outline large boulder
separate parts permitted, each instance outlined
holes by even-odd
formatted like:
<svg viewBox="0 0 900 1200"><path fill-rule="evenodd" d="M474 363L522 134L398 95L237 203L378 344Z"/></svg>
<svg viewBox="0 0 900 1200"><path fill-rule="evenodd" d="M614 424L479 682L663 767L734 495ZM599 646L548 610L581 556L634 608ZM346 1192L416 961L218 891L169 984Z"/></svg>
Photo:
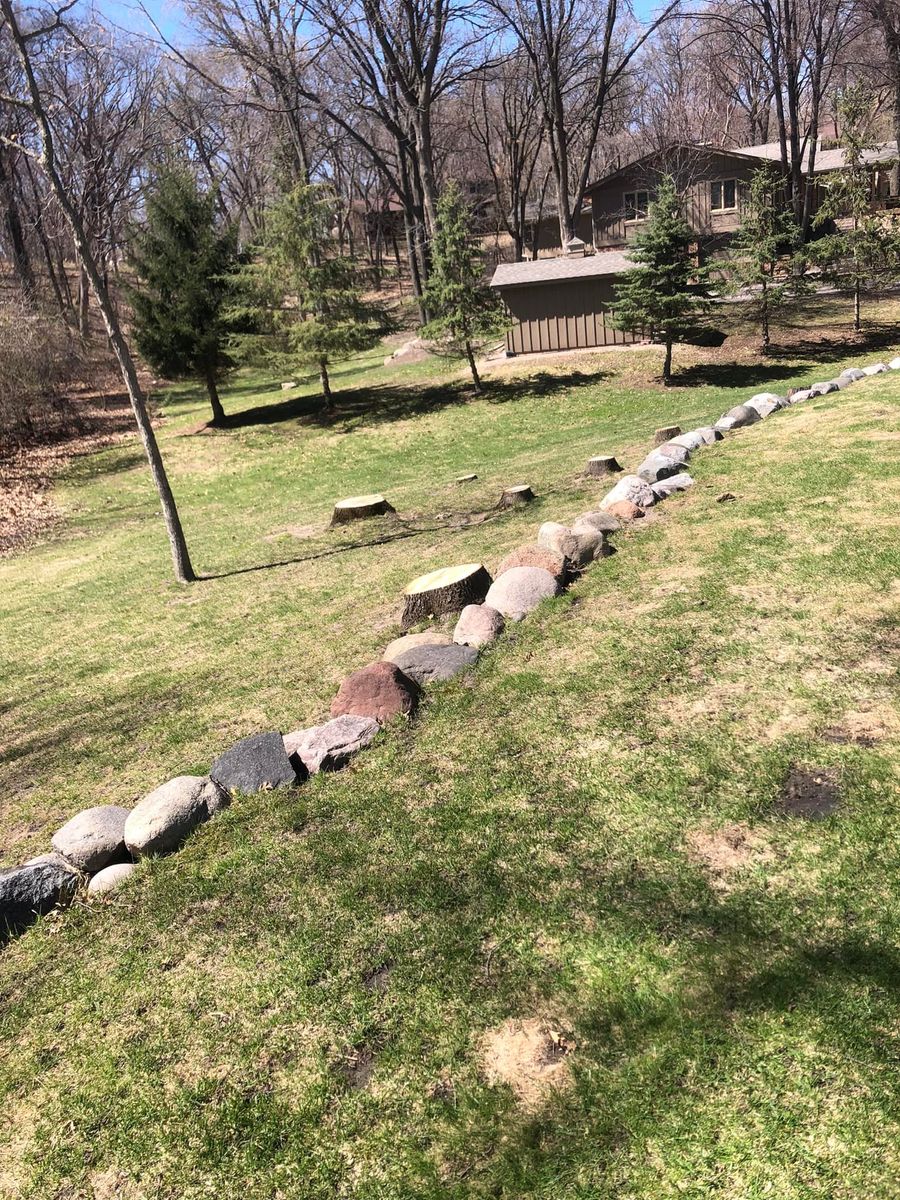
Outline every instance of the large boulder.
<svg viewBox="0 0 900 1200"><path fill-rule="evenodd" d="M382 657L385 661L396 662L398 656L407 650L425 645L449 645L453 642L449 635L438 629L429 629L420 633L406 634L391 641L385 649Z"/></svg>
<svg viewBox="0 0 900 1200"><path fill-rule="evenodd" d="M297 783L297 775L285 752L282 734L274 731L252 735L237 742L217 758L210 769L211 778L229 792L251 794L263 789L270 789Z"/></svg>
<svg viewBox="0 0 900 1200"><path fill-rule="evenodd" d="M602 549L602 534L593 529L583 529L579 532L573 531L570 527L554 522L545 522L540 527L538 533L538 545L561 555L576 568L583 566L599 555Z"/></svg>
<svg viewBox="0 0 900 1200"><path fill-rule="evenodd" d="M889 369L886 364L882 362L879 362L862 368L865 375L870 376L885 372Z"/></svg>
<svg viewBox="0 0 900 1200"><path fill-rule="evenodd" d="M572 564L565 554L556 549L552 549L534 543L520 546L509 553L502 561L497 572L498 577L506 571L516 567L537 567L548 571L562 584L568 579L571 573ZM483 607L478 605L471 605L466 608L471 609Z"/></svg>
<svg viewBox="0 0 900 1200"><path fill-rule="evenodd" d="M843 378L847 380L851 383L855 382L866 377L865 371L858 368L851 367L843 370L840 374L839 378ZM892 360L891 367L896 362L900 366L900 358Z"/></svg>
<svg viewBox="0 0 900 1200"><path fill-rule="evenodd" d="M228 794L209 776L179 776L168 781L144 797L129 814L125 823L124 838L128 850L135 856L167 853L177 849L193 830L228 803Z"/></svg>
<svg viewBox="0 0 900 1200"><path fill-rule="evenodd" d="M681 473L658 482L654 486L654 492L657 500L662 500L677 492L686 490L696 482L688 473Z"/></svg>
<svg viewBox="0 0 900 1200"><path fill-rule="evenodd" d="M588 526L605 535L616 533L621 529L621 523L607 512L603 511L592 511L580 515L573 523L572 529Z"/></svg>
<svg viewBox="0 0 900 1200"><path fill-rule="evenodd" d="M795 389L790 391L787 398L787 403L791 405L805 401L811 398L812 392L808 387L807 389Z"/></svg>
<svg viewBox="0 0 900 1200"><path fill-rule="evenodd" d="M124 828L130 810L112 805L90 807L74 816L53 835L51 842L53 849L80 870L92 874L125 855Z"/></svg>
<svg viewBox="0 0 900 1200"><path fill-rule="evenodd" d="M104 868L92 877L87 886L87 893L90 898L100 895L112 893L120 888L134 872L136 868L133 863L117 863Z"/></svg>
<svg viewBox="0 0 900 1200"><path fill-rule="evenodd" d="M478 648L494 641L503 631L505 624L502 614L486 604L480 605L468 605L461 613L454 630L453 639L455 643ZM551 552L542 551L545 555Z"/></svg>
<svg viewBox="0 0 900 1200"><path fill-rule="evenodd" d="M718 430L726 430L743 427L755 423L761 419L759 414L755 409L745 405L739 405L729 410L713 427Z"/></svg>
<svg viewBox="0 0 900 1200"><path fill-rule="evenodd" d="M679 442L669 441L658 447L654 453L672 459L677 462L683 464L689 460L690 456L690 449Z"/></svg>
<svg viewBox="0 0 900 1200"><path fill-rule="evenodd" d="M681 460L668 457L658 452L653 452L637 467L637 477L649 484L653 484L659 480L664 479L681 471L683 464Z"/></svg>
<svg viewBox="0 0 900 1200"><path fill-rule="evenodd" d="M814 383L809 390L810 397L814 397L823 396L839 390L837 382L829 380Z"/></svg>
<svg viewBox="0 0 900 1200"><path fill-rule="evenodd" d="M342 768L360 751L369 745L381 728L373 717L344 715L314 727L299 730L286 734L283 739L285 751L291 760L310 776L322 770L336 770Z"/></svg>
<svg viewBox="0 0 900 1200"><path fill-rule="evenodd" d="M900 355L890 360L888 365L891 370L900 370Z"/></svg>
<svg viewBox="0 0 900 1200"><path fill-rule="evenodd" d="M621 521L630 522L643 517L646 515L644 509L628 500L619 500L610 505L606 511Z"/></svg>
<svg viewBox="0 0 900 1200"><path fill-rule="evenodd" d="M8 936L24 929L39 917L49 912L58 904L69 903L77 888L78 876L72 869L59 862L51 861L47 855L44 860L21 866L0 870L0 943Z"/></svg>
<svg viewBox="0 0 900 1200"><path fill-rule="evenodd" d="M654 502L652 489L648 483L637 475L624 475L603 498L600 503L600 508L605 511L611 511L612 506L621 501L625 501L642 508L650 507ZM611 515L619 516L618 512Z"/></svg>
<svg viewBox="0 0 900 1200"><path fill-rule="evenodd" d="M331 716L336 717L347 715L369 717L383 724L398 715L410 715L416 708L419 697L419 686L392 663L380 661L361 668L344 679L331 706Z"/></svg>
<svg viewBox="0 0 900 1200"><path fill-rule="evenodd" d="M411 679L421 687L430 683L447 681L476 663L478 656L478 650L466 645L452 644L447 646L426 645L408 649L398 659L396 665Z"/></svg>
<svg viewBox="0 0 900 1200"><path fill-rule="evenodd" d="M517 567L507 571L492 583L486 598L486 603L502 614L507 620L519 621L540 604L542 600L555 596L560 592L559 584L551 573L536 567Z"/></svg>
<svg viewBox="0 0 900 1200"><path fill-rule="evenodd" d="M764 393L755 394L750 400L746 401L746 407L752 408L759 414L760 418L765 418L782 406L783 402L783 398L773 393Z"/></svg>
<svg viewBox="0 0 900 1200"><path fill-rule="evenodd" d="M681 434L671 440L671 445L681 447L690 452L694 452L708 443L704 431L700 429L695 429Z"/></svg>

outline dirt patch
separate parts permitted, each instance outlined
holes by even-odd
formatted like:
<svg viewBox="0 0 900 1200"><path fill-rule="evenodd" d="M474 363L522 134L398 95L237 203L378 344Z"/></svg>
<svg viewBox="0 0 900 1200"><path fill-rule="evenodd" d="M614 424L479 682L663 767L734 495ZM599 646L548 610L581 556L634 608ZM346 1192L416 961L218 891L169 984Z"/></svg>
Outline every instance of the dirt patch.
<svg viewBox="0 0 900 1200"><path fill-rule="evenodd" d="M834 811L840 803L841 796L838 772L835 768L823 768L812 765L793 764L786 777L778 800L778 808L783 814L811 819L822 819Z"/></svg>
<svg viewBox="0 0 900 1200"><path fill-rule="evenodd" d="M388 960L363 973L363 986L368 991L381 994L387 989L388 983L393 967L392 961Z"/></svg>
<svg viewBox="0 0 900 1200"><path fill-rule="evenodd" d="M852 744L870 748L886 738L896 736L900 727L900 721L892 711L887 709L862 709L846 713L841 721L825 730L822 735L824 741L833 744Z"/></svg>
<svg viewBox="0 0 900 1200"><path fill-rule="evenodd" d="M689 857L707 872L712 887L720 891L730 891L733 885L732 875L757 863L771 861L774 856L766 839L751 829L745 822L735 822L716 829L702 828L693 830L687 835L686 842Z"/></svg>
<svg viewBox="0 0 900 1200"><path fill-rule="evenodd" d="M489 1083L509 1085L523 1106L530 1109L539 1106L551 1092L565 1089L571 1082L569 1056L575 1048L573 1041L541 1019L531 1018L523 1020L511 1019L484 1035L481 1047L482 1067Z"/></svg>
<svg viewBox="0 0 900 1200"><path fill-rule="evenodd" d="M367 1089L371 1082L375 1067L375 1053L370 1047L362 1046L352 1050L345 1060L337 1065L335 1072L353 1091L362 1091Z"/></svg>
<svg viewBox="0 0 900 1200"><path fill-rule="evenodd" d="M113 1167L102 1171L93 1171L90 1175L88 1181L92 1200L142 1200L147 1195L141 1188L122 1171Z"/></svg>

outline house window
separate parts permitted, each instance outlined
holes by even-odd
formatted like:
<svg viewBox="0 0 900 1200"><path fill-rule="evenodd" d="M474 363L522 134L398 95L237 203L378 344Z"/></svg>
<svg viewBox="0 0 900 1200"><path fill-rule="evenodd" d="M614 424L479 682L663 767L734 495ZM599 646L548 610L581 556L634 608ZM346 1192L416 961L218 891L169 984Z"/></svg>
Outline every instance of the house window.
<svg viewBox="0 0 900 1200"><path fill-rule="evenodd" d="M645 191L637 191L624 194L625 221L637 221L646 220L649 206L649 193Z"/></svg>
<svg viewBox="0 0 900 1200"><path fill-rule="evenodd" d="M736 180L731 179L711 182L711 208L712 212L732 210L737 207L737 187Z"/></svg>

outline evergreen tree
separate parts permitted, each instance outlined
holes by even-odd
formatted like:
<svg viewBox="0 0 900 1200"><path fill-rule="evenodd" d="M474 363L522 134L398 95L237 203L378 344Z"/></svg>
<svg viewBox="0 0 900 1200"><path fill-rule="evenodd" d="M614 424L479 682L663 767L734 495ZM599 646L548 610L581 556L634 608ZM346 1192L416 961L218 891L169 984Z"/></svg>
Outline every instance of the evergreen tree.
<svg viewBox="0 0 900 1200"><path fill-rule="evenodd" d="M626 272L616 290L614 322L618 328L628 331L644 328L666 345L662 380L667 386L671 381L672 346L674 342L694 336L702 331L709 303L707 290L708 270L697 263L693 248L696 238L683 216L679 197L672 176L665 175L660 181L655 198L650 204L647 224L628 246L628 254L636 265Z"/></svg>
<svg viewBox="0 0 900 1200"><path fill-rule="evenodd" d="M426 306L432 316L424 331L426 335L444 343L455 352L465 352L476 392L482 391L473 351L473 342L492 331L497 321L497 309L490 292L483 284L483 267L478 253L471 243L469 232L470 216L457 183L453 180L443 192L438 202L436 227L431 246L431 267L426 293Z"/></svg>
<svg viewBox="0 0 900 1200"><path fill-rule="evenodd" d="M741 223L732 240L731 279L732 290L736 292L751 289L748 304L761 328L764 351L770 348L770 328L773 315L789 301L808 290L803 272L791 271L780 279L777 274L779 261L791 253L798 240L798 232L793 212L780 202L778 195L779 182L770 170L761 167L751 176L750 185L742 204Z"/></svg>
<svg viewBox="0 0 900 1200"><path fill-rule="evenodd" d="M330 234L335 206L334 196L319 184L302 184L280 197L266 213L265 234L256 260L245 274L246 292L259 334L242 342L249 353L262 351L262 357L290 372L299 367L317 368L327 408L335 407L329 377L329 365L375 345L381 333L377 310L362 300L357 285L355 267L350 259L333 253Z"/></svg>
<svg viewBox="0 0 900 1200"><path fill-rule="evenodd" d="M852 291L854 299L854 330L861 329L861 296L864 291L877 290L897 281L900 258L900 239L892 226L870 206L871 171L866 162L866 151L873 148L873 115L876 109L872 96L862 85L856 85L847 89L839 99L837 108L840 125L839 145L844 151L844 167L822 182L824 194L815 223L828 231L809 247L810 258L821 267L824 278ZM840 220L843 227L834 224Z"/></svg>
<svg viewBox="0 0 900 1200"><path fill-rule="evenodd" d="M229 330L225 312L231 284L230 278L238 262L236 229L217 225L213 192L200 193L194 176L184 166L170 166L159 172L147 197L145 225L133 234L130 260L139 282L129 290L135 339L139 352L156 371L173 376L195 374L205 383L213 412L213 424L222 424L226 418L218 393L218 381L232 364L226 349Z"/></svg>

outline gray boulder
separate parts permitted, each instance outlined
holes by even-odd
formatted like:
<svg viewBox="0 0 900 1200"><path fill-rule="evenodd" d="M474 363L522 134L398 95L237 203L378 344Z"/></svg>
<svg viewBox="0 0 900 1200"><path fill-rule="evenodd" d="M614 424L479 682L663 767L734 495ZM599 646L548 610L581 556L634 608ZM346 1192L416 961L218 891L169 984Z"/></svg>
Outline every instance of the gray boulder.
<svg viewBox="0 0 900 1200"><path fill-rule="evenodd" d="M799 389L792 392L788 398L788 404L791 405L802 402L811 398L812 394L811 389Z"/></svg>
<svg viewBox="0 0 900 1200"><path fill-rule="evenodd" d="M656 448L653 453L672 459L681 464L686 463L690 457L690 449L678 442L670 441Z"/></svg>
<svg viewBox="0 0 900 1200"><path fill-rule="evenodd" d="M502 614L506 619L516 621L521 620L544 600L559 594L560 588L554 576L539 567L517 567L506 571L493 582L488 592L485 603Z"/></svg>
<svg viewBox="0 0 900 1200"><path fill-rule="evenodd" d="M452 640L446 633L436 629L430 629L423 632L403 635L390 642L383 653L383 661L396 662L397 655L402 654L405 650L423 645L450 645Z"/></svg>
<svg viewBox="0 0 900 1200"><path fill-rule="evenodd" d="M124 830L129 811L121 806L103 805L84 810L72 818L53 835L51 842L53 849L80 870L92 874L125 855Z"/></svg>
<svg viewBox="0 0 900 1200"><path fill-rule="evenodd" d="M660 481L654 485L654 490L657 500L662 500L677 492L686 490L696 482L688 473L681 473Z"/></svg>
<svg viewBox="0 0 900 1200"><path fill-rule="evenodd" d="M713 428L724 430L743 427L755 423L761 419L759 414L755 409L745 405L738 405L727 412L716 424Z"/></svg>
<svg viewBox="0 0 900 1200"><path fill-rule="evenodd" d="M654 502L653 492L649 484L637 474L623 476L610 491L603 498L600 503L601 510L605 510L621 501L626 501L641 508L651 507Z"/></svg>
<svg viewBox="0 0 900 1200"><path fill-rule="evenodd" d="M696 429L684 433L672 439L671 445L682 447L688 451L693 452L708 444L704 430Z"/></svg>
<svg viewBox="0 0 900 1200"><path fill-rule="evenodd" d="M137 867L132 863L117 863L104 868L92 877L87 886L87 893L89 897L110 893L119 889L135 871Z"/></svg>
<svg viewBox="0 0 900 1200"><path fill-rule="evenodd" d="M814 397L823 396L839 390L838 385L832 380L815 383L809 390L810 397Z"/></svg>
<svg viewBox="0 0 900 1200"><path fill-rule="evenodd" d="M491 643L502 633L505 623L502 614L487 604L468 605L462 611L454 629L453 640L456 644L472 646L477 648Z"/></svg>
<svg viewBox="0 0 900 1200"><path fill-rule="evenodd" d="M397 659L396 664L403 673L421 686L431 683L449 680L462 671L476 663L478 656L478 650L467 645L454 644L447 646L420 646L406 651Z"/></svg>
<svg viewBox="0 0 900 1200"><path fill-rule="evenodd" d="M863 371L866 376L872 376L877 374L886 372L888 368L886 364L881 362L864 367Z"/></svg>
<svg viewBox="0 0 900 1200"><path fill-rule="evenodd" d="M894 358L890 361L888 365L891 370L896 370L900 369L900 356Z"/></svg>
<svg viewBox="0 0 900 1200"><path fill-rule="evenodd" d="M679 473L683 467L683 462L664 456L657 452L653 452L637 467L637 476L648 484L655 484L657 481Z"/></svg>
<svg viewBox="0 0 900 1200"><path fill-rule="evenodd" d="M565 559L576 567L582 566L599 555L602 550L602 533L592 528L583 528L579 531L555 522L545 522L539 527L537 543L539 547L562 555Z"/></svg>
<svg viewBox="0 0 900 1200"><path fill-rule="evenodd" d="M783 403L783 398L773 393L761 393L756 395L746 402L745 407L751 408L757 412L760 418L766 418L781 407Z"/></svg>
<svg viewBox="0 0 900 1200"><path fill-rule="evenodd" d="M851 383L855 382L866 377L864 371L858 368L851 367L843 370L838 378L842 378ZM900 363L900 358L893 361Z"/></svg>
<svg viewBox="0 0 900 1200"><path fill-rule="evenodd" d="M239 741L217 758L210 769L210 777L228 792L251 794L260 790L296 784L297 775L285 751L281 732L267 732L249 736Z"/></svg>
<svg viewBox="0 0 900 1200"><path fill-rule="evenodd" d="M599 511L593 511L580 515L572 524L573 531L580 527L585 528L590 527L600 533L607 535L621 531L621 521L605 512Z"/></svg>
<svg viewBox="0 0 900 1200"><path fill-rule="evenodd" d="M128 850L134 855L162 854L175 850L195 828L228 803L228 794L210 777L180 776L168 781L144 797L130 813L125 823L124 838Z"/></svg>
<svg viewBox="0 0 900 1200"><path fill-rule="evenodd" d="M285 751L290 759L301 765L305 772L311 775L323 770L336 770L342 768L359 752L370 744L380 729L380 724L372 717L345 715L330 720L321 725L286 734L283 739Z"/></svg>
<svg viewBox="0 0 900 1200"><path fill-rule="evenodd" d="M21 866L0 870L0 944L7 936L20 932L59 904L69 903L78 886L78 876L73 870L60 863L50 861L48 856L43 860Z"/></svg>

